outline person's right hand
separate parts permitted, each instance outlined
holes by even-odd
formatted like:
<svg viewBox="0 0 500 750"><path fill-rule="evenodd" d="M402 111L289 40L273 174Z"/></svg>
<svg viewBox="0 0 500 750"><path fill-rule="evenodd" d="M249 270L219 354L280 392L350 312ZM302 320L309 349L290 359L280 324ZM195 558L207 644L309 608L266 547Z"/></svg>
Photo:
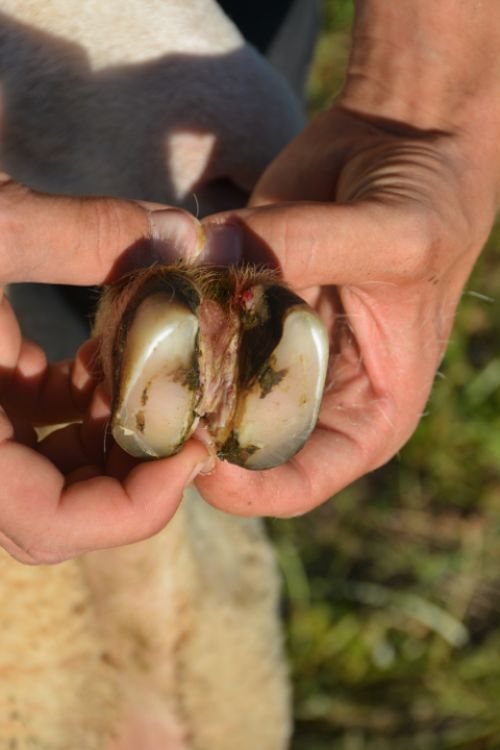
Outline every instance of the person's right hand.
<svg viewBox="0 0 500 750"><path fill-rule="evenodd" d="M206 499L226 511L244 514L292 515L307 511L390 458L411 435L424 408L436 370L446 346L461 291L490 230L500 198L500 56L500 5L497 0L418 0L357 0L350 56L345 84L334 106L310 124L270 165L254 190L250 209L206 218L206 224L236 222L245 233L244 257L273 263L292 288L311 302L322 317L331 335L331 366L318 424L304 448L286 464L270 471L250 473L221 462L210 476L198 477L197 484Z"/></svg>
<svg viewBox="0 0 500 750"><path fill-rule="evenodd" d="M329 373L318 424L303 449L285 465L266 472L252 472L221 462L210 475L197 477L197 486L208 501L230 513L286 516L305 512L392 457L412 433L418 423L449 336L462 288L491 228L498 198L499 172L493 141L476 133L424 131L409 123L377 119L339 104L316 119L275 160L258 183L249 209L207 217L206 223L238 224L244 234L245 258L273 263L289 286L316 308L330 333L331 353Z"/></svg>

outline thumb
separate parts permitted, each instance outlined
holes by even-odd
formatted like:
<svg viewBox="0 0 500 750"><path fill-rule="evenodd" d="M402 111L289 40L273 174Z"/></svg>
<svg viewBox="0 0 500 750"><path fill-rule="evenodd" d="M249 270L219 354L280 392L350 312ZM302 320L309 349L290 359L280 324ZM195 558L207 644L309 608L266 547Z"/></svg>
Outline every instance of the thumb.
<svg viewBox="0 0 500 750"><path fill-rule="evenodd" d="M317 285L338 284L359 284L379 281L398 283L413 276L421 260L425 242L425 230L413 213L385 205L368 201L348 204L309 202L277 203L213 215L203 221L205 227L216 224L231 224L239 226L243 235L243 257L249 262L277 266L285 280L294 288L299 289Z"/></svg>
<svg viewBox="0 0 500 750"><path fill-rule="evenodd" d="M169 207L109 197L71 197L38 193L12 180L6 175L0 175L0 283L30 281L86 285L101 284L135 267L156 259L170 262L178 257L193 258L202 251L204 235L199 222L187 212Z"/></svg>

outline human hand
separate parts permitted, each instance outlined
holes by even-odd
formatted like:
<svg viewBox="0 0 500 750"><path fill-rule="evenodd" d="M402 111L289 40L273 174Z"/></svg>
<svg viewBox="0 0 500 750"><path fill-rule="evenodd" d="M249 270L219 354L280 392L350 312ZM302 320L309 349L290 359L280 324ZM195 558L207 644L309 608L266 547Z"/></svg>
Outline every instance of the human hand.
<svg viewBox="0 0 500 750"><path fill-rule="evenodd" d="M303 450L285 465L267 472L250 473L221 462L212 474L198 477L197 484L204 497L219 508L240 514L293 515L307 511L367 472L386 462L406 442L418 423L449 336L460 293L491 226L496 208L499 169L487 139L459 130L420 129L398 122L366 115L352 107L337 105L314 121L273 163L256 187L249 210L212 217L207 221L239 223L245 234L245 258L277 265L285 281L319 311L330 332L331 358L324 399L317 427Z"/></svg>
<svg viewBox="0 0 500 750"><path fill-rule="evenodd" d="M177 509L184 487L206 462L207 454L201 443L191 440L180 454L164 460L140 464L124 454L115 444L105 452L105 432L109 414L108 398L97 384L99 376L95 371L96 343L90 340L81 349L75 361L49 365L42 350L23 338L8 299L0 288L0 545L18 560L29 563L53 563L89 550L129 543L149 536L162 528ZM176 257L192 257L202 249L202 234L198 222L183 211L115 199L67 198L36 194L3 175L0 180L0 284L28 281L74 284L100 284L117 277L121 272L156 258L169 261ZM33 425L60 423L83 419L83 424L74 424L56 431L37 444Z"/></svg>

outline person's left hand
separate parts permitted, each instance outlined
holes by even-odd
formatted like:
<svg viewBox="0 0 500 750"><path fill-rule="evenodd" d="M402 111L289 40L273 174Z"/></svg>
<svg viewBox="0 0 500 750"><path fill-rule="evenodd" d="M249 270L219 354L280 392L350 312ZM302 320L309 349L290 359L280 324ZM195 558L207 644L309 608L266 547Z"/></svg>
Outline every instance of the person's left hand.
<svg viewBox="0 0 500 750"><path fill-rule="evenodd" d="M109 418L109 403L101 387L95 388L100 375L95 372L96 344L93 340L83 346L75 361L49 366L43 350L23 338L13 311L1 286L12 282L27 281L73 284L100 284L117 277L121 272L157 257L162 260L197 255L203 234L197 221L184 211L108 198L70 198L37 194L3 176L0 180L0 546L23 563L54 563L90 550L130 543L147 537L160 530L175 512L185 487L208 460L205 447L195 440L189 441L180 454L164 460L140 463L129 458L109 439L106 447L106 428ZM83 419L83 423L66 426L38 442L32 425L60 423Z"/></svg>

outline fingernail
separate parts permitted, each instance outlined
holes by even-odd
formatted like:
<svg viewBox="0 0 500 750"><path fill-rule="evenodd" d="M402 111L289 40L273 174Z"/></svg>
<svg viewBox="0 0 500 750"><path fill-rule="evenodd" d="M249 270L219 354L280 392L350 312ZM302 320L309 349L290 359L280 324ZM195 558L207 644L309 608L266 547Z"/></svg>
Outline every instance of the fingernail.
<svg viewBox="0 0 500 750"><path fill-rule="evenodd" d="M148 210L148 215L150 227L150 236L154 243L154 252L158 261L170 263L180 259L193 261L199 256L203 249L205 242L205 233L201 224L196 218L185 211L177 209Z"/></svg>
<svg viewBox="0 0 500 750"><path fill-rule="evenodd" d="M216 466L217 460L215 456L209 456L202 462L196 464L188 478L185 485L186 486L190 485L194 480L197 476L202 475L208 474L212 472Z"/></svg>
<svg viewBox="0 0 500 750"><path fill-rule="evenodd" d="M243 235L240 227L235 224L209 224L205 226L205 245L202 252L197 258L197 262L204 262L219 265L235 265L241 262L243 251Z"/></svg>

